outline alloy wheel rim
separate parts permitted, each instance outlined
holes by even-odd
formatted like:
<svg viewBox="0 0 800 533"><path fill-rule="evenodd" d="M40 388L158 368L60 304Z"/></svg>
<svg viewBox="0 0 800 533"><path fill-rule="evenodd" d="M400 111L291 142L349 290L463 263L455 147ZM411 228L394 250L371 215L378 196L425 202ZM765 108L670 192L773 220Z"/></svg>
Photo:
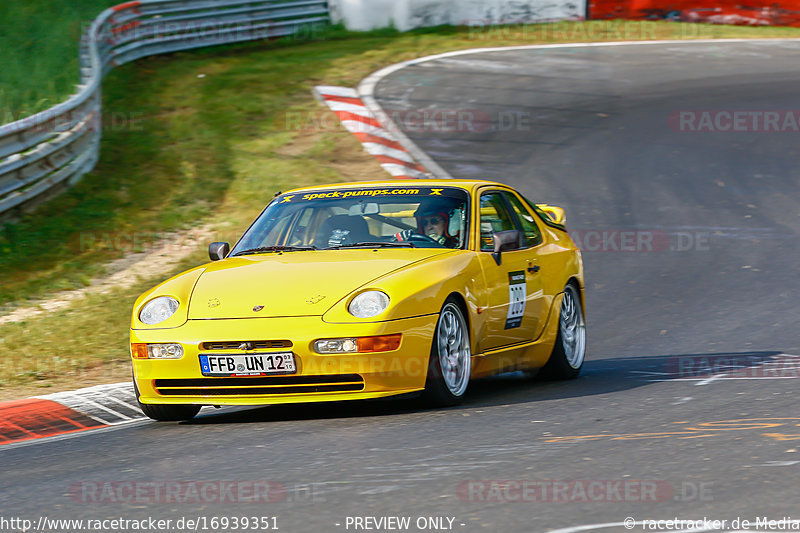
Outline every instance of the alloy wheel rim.
<svg viewBox="0 0 800 533"><path fill-rule="evenodd" d="M580 368L583 362L585 354L585 341L586 337L585 326L579 301L575 295L575 288L569 287L565 292L561 307L560 316L560 329L563 347L567 362L574 369Z"/></svg>
<svg viewBox="0 0 800 533"><path fill-rule="evenodd" d="M437 328L438 353L443 380L450 393L457 397L463 395L467 387L471 368L471 352L465 323L463 318L451 303L442 311Z"/></svg>

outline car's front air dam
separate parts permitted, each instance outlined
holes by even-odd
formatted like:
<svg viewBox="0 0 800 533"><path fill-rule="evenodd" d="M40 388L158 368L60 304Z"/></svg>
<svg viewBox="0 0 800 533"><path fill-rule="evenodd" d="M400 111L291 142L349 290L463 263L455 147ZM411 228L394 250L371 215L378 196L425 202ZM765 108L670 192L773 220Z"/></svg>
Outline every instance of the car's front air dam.
<svg viewBox="0 0 800 533"><path fill-rule="evenodd" d="M206 320L190 320L180 327L167 329L131 330L131 343L180 343L185 351L182 358L173 360L134 359L134 374L140 393L140 402L147 404L178 404L251 405L374 398L416 391L424 388L432 339L438 314L384 322L350 324L329 324L318 317ZM268 379L245 377L230 381L220 381L229 378L207 377L201 375L199 353L245 353L238 349L209 351L201 350L201 343L265 341L291 341L291 348L256 349L247 353L268 353L293 351L298 372L290 375L269 375ZM313 343L317 339L387 335L402 333L400 348L389 352L324 355L314 352ZM274 394L265 394L271 387L280 391ZM208 386L216 387L216 395Z"/></svg>

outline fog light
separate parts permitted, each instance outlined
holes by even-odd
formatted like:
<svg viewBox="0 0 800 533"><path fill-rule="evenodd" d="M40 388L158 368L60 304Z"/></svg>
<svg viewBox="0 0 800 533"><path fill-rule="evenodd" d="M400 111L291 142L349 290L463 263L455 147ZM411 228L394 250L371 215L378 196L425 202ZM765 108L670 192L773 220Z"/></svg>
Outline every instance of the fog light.
<svg viewBox="0 0 800 533"><path fill-rule="evenodd" d="M178 359L182 357L184 353L183 350L182 345L173 343L168 344L147 344L148 353L148 357L152 359Z"/></svg>
<svg viewBox="0 0 800 533"><path fill-rule="evenodd" d="M315 341L314 346L315 351L322 354L349 353L357 352L357 339L353 338L344 338L340 339L324 339Z"/></svg>
<svg viewBox="0 0 800 533"><path fill-rule="evenodd" d="M136 359L178 359L183 357L184 353L182 345L177 343L155 344L133 343L131 346L132 357Z"/></svg>
<svg viewBox="0 0 800 533"><path fill-rule="evenodd" d="M317 353L324 354L355 353L369 353L391 351L396 350L400 345L402 334L394 334L390 335L362 337L355 338L323 339L315 341L314 348Z"/></svg>

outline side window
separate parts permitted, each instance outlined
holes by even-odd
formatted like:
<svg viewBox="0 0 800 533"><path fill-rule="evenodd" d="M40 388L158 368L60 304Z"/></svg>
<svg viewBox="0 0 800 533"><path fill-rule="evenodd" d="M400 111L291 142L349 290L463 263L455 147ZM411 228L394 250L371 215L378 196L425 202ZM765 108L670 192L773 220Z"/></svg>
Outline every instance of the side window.
<svg viewBox="0 0 800 533"><path fill-rule="evenodd" d="M480 200L480 247L481 251L492 251L494 248L492 233L496 232L516 229L510 214L507 209L506 205L500 192L482 193Z"/></svg>
<svg viewBox="0 0 800 533"><path fill-rule="evenodd" d="M507 192L506 197L509 201L519 221L523 233L522 242L523 247L527 248L535 246L542 242L542 236L540 231L535 222L534 218L517 197Z"/></svg>

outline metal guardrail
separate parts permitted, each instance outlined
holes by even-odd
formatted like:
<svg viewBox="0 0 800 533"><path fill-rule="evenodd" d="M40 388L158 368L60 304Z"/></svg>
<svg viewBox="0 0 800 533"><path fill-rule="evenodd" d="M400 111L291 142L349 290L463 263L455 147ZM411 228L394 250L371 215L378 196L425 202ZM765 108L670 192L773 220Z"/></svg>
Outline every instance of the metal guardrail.
<svg viewBox="0 0 800 533"><path fill-rule="evenodd" d="M146 56L215 45L291 35L312 26L329 22L328 0L138 0L124 3L103 11L83 34L80 49L80 82L77 93L64 102L32 116L0 126L0 217L7 216L37 200L44 199L76 182L94 167L98 159L101 134L101 79L111 68Z"/></svg>

